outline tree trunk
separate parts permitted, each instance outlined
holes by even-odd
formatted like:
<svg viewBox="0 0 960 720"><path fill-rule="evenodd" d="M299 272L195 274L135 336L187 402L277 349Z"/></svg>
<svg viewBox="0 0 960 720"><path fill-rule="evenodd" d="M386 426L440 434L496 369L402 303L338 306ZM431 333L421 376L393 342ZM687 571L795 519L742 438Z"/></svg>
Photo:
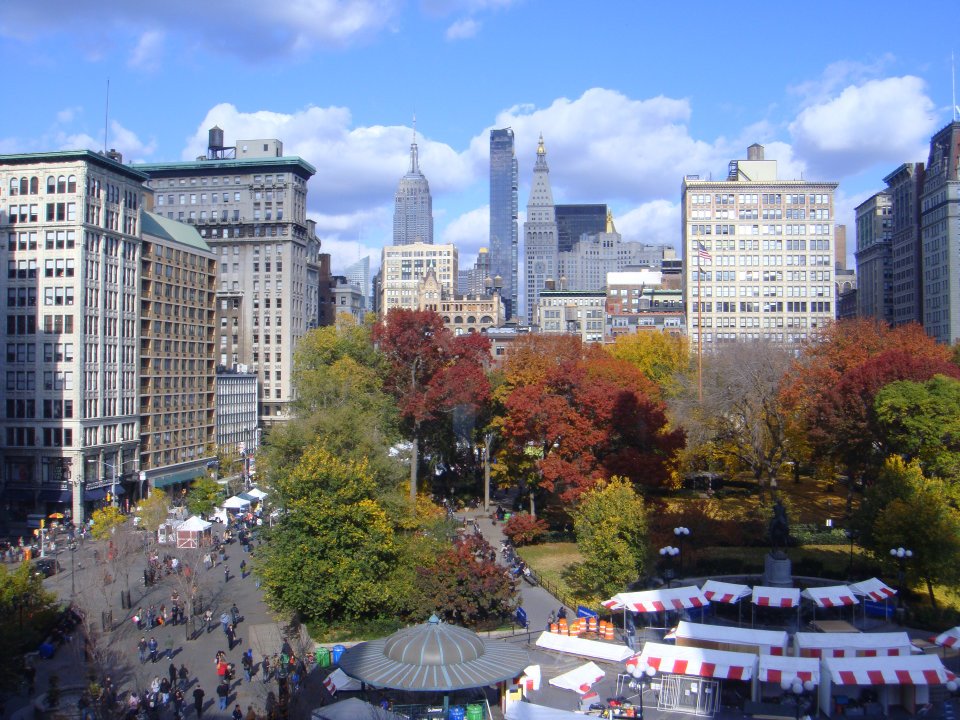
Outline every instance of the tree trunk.
<svg viewBox="0 0 960 720"><path fill-rule="evenodd" d="M416 506L418 474L419 452L419 446L418 429L414 428L411 449L410 488L410 497L411 505Z"/></svg>
<svg viewBox="0 0 960 720"><path fill-rule="evenodd" d="M532 518L536 519L536 515L535 498L534 488L531 488L529 494L530 514Z"/></svg>
<svg viewBox="0 0 960 720"><path fill-rule="evenodd" d="M928 592L929 597L931 602L931 606L935 609L934 610L938 609L934 593L933 585L930 579L927 577L926 581Z"/></svg>
<svg viewBox="0 0 960 720"><path fill-rule="evenodd" d="M488 512L490 504L490 477L491 473L490 464L490 455L492 447L493 437L493 433L487 432L484 437L484 512Z"/></svg>

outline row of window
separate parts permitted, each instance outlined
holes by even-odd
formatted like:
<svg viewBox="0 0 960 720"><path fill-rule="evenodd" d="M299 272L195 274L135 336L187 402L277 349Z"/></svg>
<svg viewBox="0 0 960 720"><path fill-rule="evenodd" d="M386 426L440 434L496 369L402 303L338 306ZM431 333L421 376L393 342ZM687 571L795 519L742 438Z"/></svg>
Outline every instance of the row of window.
<svg viewBox="0 0 960 720"><path fill-rule="evenodd" d="M76 175L55 177L51 175L46 178L46 193L52 194L75 193L77 188ZM10 178L9 191L10 196L23 195L37 195L39 191L39 177Z"/></svg>
<svg viewBox="0 0 960 720"><path fill-rule="evenodd" d="M277 174L253 175L253 184L264 184L271 185L275 182L283 185L286 181L286 173L275 173ZM210 185L214 186L222 184L226 186L231 184L231 176L199 177L199 185L204 186ZM198 185L198 177L190 177L189 180L185 178L176 179L172 178L167 181L168 187L184 186L188 184L192 186ZM241 185L241 176L233 176L232 180L232 184L237 185ZM162 181L158 181L158 186L162 186Z"/></svg>

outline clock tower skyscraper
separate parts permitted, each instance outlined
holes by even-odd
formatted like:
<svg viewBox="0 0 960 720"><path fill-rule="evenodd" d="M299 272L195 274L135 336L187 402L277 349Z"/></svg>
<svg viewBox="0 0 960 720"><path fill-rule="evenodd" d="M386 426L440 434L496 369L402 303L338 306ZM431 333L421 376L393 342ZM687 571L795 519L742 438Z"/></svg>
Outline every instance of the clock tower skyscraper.
<svg viewBox="0 0 960 720"><path fill-rule="evenodd" d="M525 312L528 322L532 322L534 312L540 292L544 289L547 280L557 280L558 254L558 238L554 204L543 137L541 133L539 140L530 197L527 207L527 216L524 225L525 291Z"/></svg>

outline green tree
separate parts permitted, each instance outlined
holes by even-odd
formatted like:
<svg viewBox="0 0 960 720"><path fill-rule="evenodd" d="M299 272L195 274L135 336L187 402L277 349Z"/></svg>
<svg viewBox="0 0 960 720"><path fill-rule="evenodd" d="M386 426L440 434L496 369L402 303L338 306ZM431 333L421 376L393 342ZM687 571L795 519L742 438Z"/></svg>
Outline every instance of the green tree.
<svg viewBox="0 0 960 720"><path fill-rule="evenodd" d="M154 488L150 493L148 497L142 501L139 506L140 524L144 529L151 533L156 533L159 527L163 524L167 517L169 510L169 497L162 489Z"/></svg>
<svg viewBox="0 0 960 720"><path fill-rule="evenodd" d="M585 591L599 598L605 598L621 590L644 574L648 552L646 507L628 480L615 476L581 495L579 504L572 511L577 544L584 561L573 567L573 576L577 584Z"/></svg>
<svg viewBox="0 0 960 720"><path fill-rule="evenodd" d="M316 443L307 449L292 471L276 478L273 485L273 501L286 511L279 523L268 531L267 540L258 553L254 569L263 580L268 602L277 610L301 612L308 619L353 620L375 616L391 607L393 599L387 596L383 581L390 573L396 554L393 528L386 513L376 498L377 484L366 463L337 457Z"/></svg>
<svg viewBox="0 0 960 720"><path fill-rule="evenodd" d="M931 603L936 606L933 590L935 584L956 582L960 565L960 513L957 509L958 494L956 489L942 479L925 477L918 460L907 462L897 456L890 456L879 473L876 481L869 486L856 521L861 532L861 544L871 550L880 561L889 561L889 549L897 547L910 548L914 555L906 569L926 584Z"/></svg>
<svg viewBox="0 0 960 720"><path fill-rule="evenodd" d="M925 474L956 481L960 472L960 380L942 375L938 375L926 382L900 381L887 384L877 394L873 404L876 421L886 450L909 459L919 459Z"/></svg>
<svg viewBox="0 0 960 720"><path fill-rule="evenodd" d="M117 507L108 506L101 509L96 510L91 514L92 527L91 531L94 538L99 540L109 538L112 534L115 528L123 524L127 519Z"/></svg>
<svg viewBox="0 0 960 720"><path fill-rule="evenodd" d="M217 505L224 497L223 488L214 480L206 475L196 479L191 485L187 495L187 508L190 513L196 515L212 513Z"/></svg>
<svg viewBox="0 0 960 720"><path fill-rule="evenodd" d="M35 649L52 627L58 607L55 594L44 589L42 576L35 574L32 563L26 562L16 566L0 565L0 646L5 650L0 655L0 687L9 687L15 684L19 676L15 665L22 653Z"/></svg>

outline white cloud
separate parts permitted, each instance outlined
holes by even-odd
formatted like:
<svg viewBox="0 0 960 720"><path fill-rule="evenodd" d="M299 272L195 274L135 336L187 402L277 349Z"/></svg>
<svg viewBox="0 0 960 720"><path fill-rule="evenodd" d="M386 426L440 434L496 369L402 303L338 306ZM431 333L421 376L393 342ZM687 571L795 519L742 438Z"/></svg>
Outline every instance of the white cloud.
<svg viewBox="0 0 960 720"><path fill-rule="evenodd" d="M455 22L448 27L445 34L445 38L450 41L472 38L478 33L481 27L481 23L472 18L465 18Z"/></svg>
<svg viewBox="0 0 960 720"><path fill-rule="evenodd" d="M73 107L68 107L61 110L56 114L56 121L58 124L65 125L71 123L82 112L83 108L80 106L71 106Z"/></svg>
<svg viewBox="0 0 960 720"><path fill-rule="evenodd" d="M151 30L142 33L128 60L128 65L133 68L151 71L159 68L165 36L162 31Z"/></svg>
<svg viewBox="0 0 960 720"><path fill-rule="evenodd" d="M787 88L789 93L800 97L803 105L810 105L824 102L830 99L836 92L849 85L861 84L871 79L879 77L882 72L894 62L893 54L887 53L873 61L867 63L850 60L837 61L827 65L820 77Z"/></svg>
<svg viewBox="0 0 960 720"><path fill-rule="evenodd" d="M447 224L442 233L441 239L434 241L457 245L459 265L461 269L472 267L480 247L489 247L489 204L485 206L471 210L457 217Z"/></svg>
<svg viewBox="0 0 960 720"><path fill-rule="evenodd" d="M654 244L667 244L679 249L680 223L680 204L661 199L644 203L619 216L614 215L614 224L624 241L633 241Z"/></svg>
<svg viewBox="0 0 960 720"><path fill-rule="evenodd" d="M803 109L789 127L794 143L794 152L805 160L811 170L826 179L851 175L878 163L895 164L922 156L929 137L935 128L934 103L927 95L924 82L918 77L905 76L866 81L861 85L848 85L839 95Z"/></svg>

